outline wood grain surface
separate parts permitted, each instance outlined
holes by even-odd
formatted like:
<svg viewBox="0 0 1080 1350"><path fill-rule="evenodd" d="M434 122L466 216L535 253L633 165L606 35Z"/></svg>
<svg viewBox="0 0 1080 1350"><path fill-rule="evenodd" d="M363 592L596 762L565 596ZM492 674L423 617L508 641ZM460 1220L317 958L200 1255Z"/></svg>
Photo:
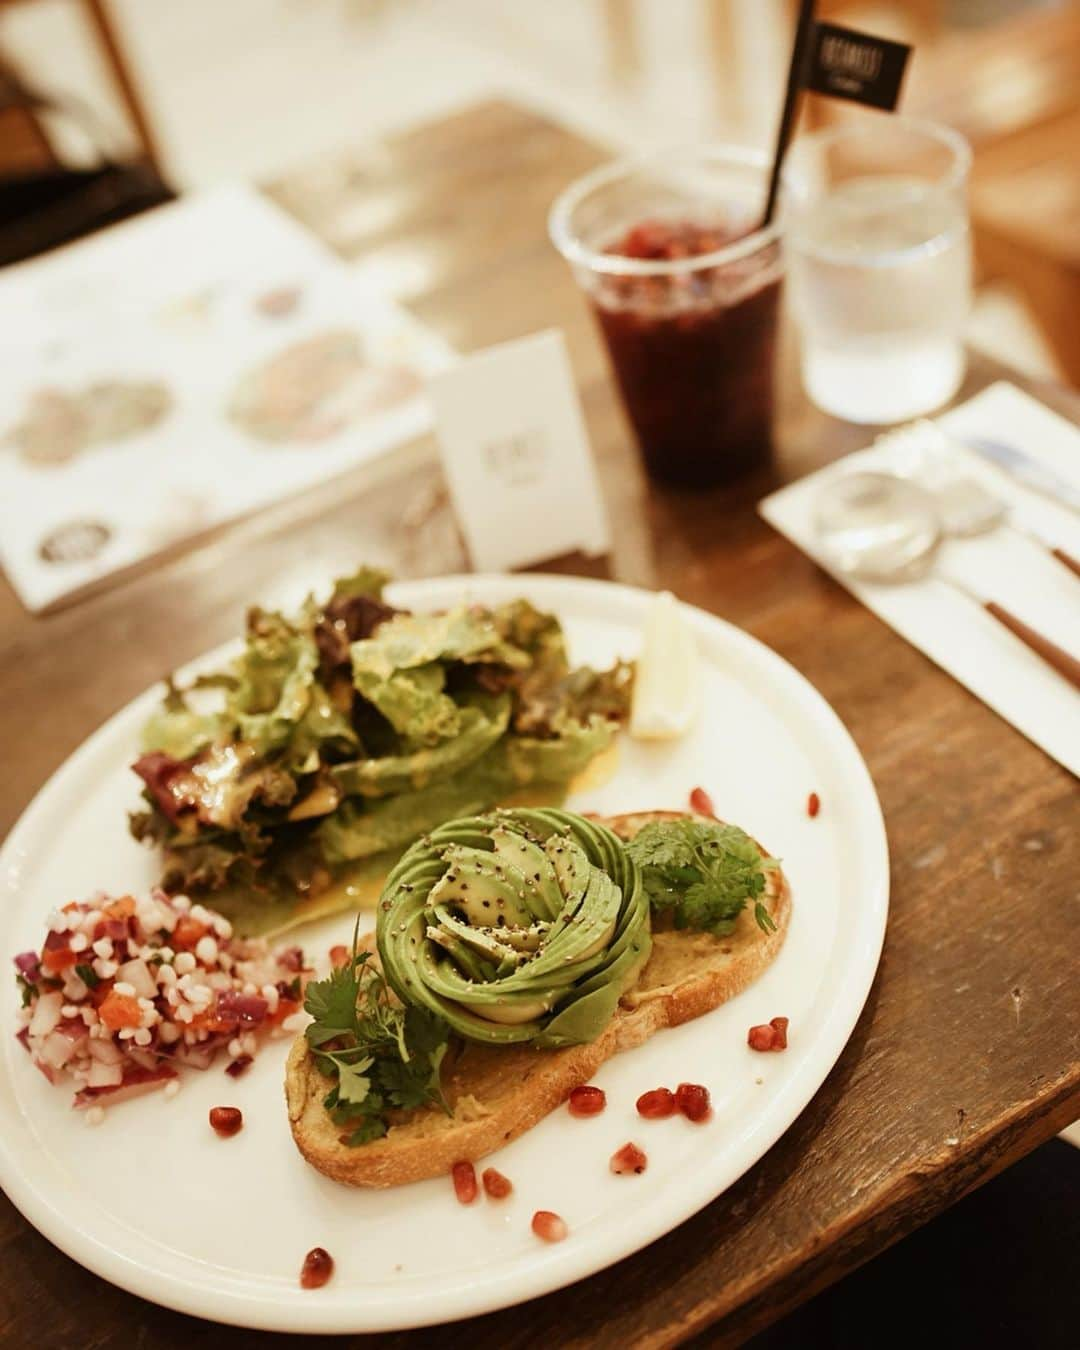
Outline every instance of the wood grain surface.
<svg viewBox="0 0 1080 1350"><path fill-rule="evenodd" d="M731 1190L649 1249L555 1296L438 1331L442 1347L669 1346L697 1336L701 1345L732 1346L864 1261L1080 1115L1080 798L1075 780L884 625L757 518L751 505L766 487L865 442L866 434L811 410L788 378L781 404L776 472L731 491L686 495L647 487L639 471L594 332L572 282L545 237L545 211L559 189L603 155L570 133L506 104L494 103L294 176L273 194L343 252L388 277L416 313L465 350L552 325L566 331L615 528L613 556L595 563L563 559L557 567L671 590L744 627L798 667L832 703L865 754L883 803L892 851L892 911L881 968L855 1033L831 1076L787 1135ZM6 831L43 781L98 724L170 668L236 633L246 604L268 603L363 559L382 561L404 576L445 573L466 566L429 440L385 464L216 533L196 547L47 617L29 618L0 582L1 829ZM97 1280L54 1249L0 1200L0 1343L119 1350L199 1346L252 1350L276 1338L212 1326L155 1307ZM973 359L965 395L1006 372ZM395 1350L436 1343L435 1332L377 1338ZM1058 409L1080 412L1075 396L1037 388Z"/></svg>

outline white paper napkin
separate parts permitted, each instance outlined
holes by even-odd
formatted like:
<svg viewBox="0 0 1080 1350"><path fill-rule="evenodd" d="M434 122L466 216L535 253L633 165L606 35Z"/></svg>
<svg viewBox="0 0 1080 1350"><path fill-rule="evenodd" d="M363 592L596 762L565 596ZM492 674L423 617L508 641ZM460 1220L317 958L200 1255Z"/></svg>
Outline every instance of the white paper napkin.
<svg viewBox="0 0 1080 1350"><path fill-rule="evenodd" d="M829 477L858 468L896 468L896 451L884 445L860 451L764 499L758 507L763 517L845 585L860 601L1070 771L1080 777L1080 693L971 600L933 578L900 586L857 583L838 574L824 559L814 531L814 501ZM949 539L939 554L940 567L985 598L997 601L1080 659L1080 580L1036 543L1010 529L998 529L975 539ZM1080 487L1080 429L1010 384L1001 382L936 420L940 428L957 441L980 435L1007 442L1044 462L1053 471ZM955 448L957 470L978 478L1011 508L1014 520L1028 524L1054 543L1080 558L1080 515L1024 487L968 450Z"/></svg>

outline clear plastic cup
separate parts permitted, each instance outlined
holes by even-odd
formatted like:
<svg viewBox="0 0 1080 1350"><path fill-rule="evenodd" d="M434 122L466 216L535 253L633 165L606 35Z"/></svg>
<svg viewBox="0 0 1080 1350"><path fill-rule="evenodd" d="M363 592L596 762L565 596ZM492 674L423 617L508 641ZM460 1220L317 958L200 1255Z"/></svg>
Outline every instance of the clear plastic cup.
<svg viewBox="0 0 1080 1350"><path fill-rule="evenodd" d="M549 220L550 235L590 301L606 342L614 372L649 473L658 479L689 486L722 484L770 460L774 360L782 263L778 224L757 228L764 211L770 162L763 152L731 146L695 146L625 159L598 169L571 185L555 202Z"/></svg>
<svg viewBox="0 0 1080 1350"><path fill-rule="evenodd" d="M855 423L892 423L931 412L950 399L962 383L966 365L963 334L971 303L971 249L967 197L971 152L965 138L950 129L927 122L874 115L861 122L801 138L791 147L784 172L783 214L791 302L800 332L803 382L811 399L825 411Z"/></svg>

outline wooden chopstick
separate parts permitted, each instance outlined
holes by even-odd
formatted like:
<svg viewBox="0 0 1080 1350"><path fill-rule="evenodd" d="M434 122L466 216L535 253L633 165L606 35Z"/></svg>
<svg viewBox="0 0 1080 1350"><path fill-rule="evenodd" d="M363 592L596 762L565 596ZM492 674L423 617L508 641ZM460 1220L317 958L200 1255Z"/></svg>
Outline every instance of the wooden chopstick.
<svg viewBox="0 0 1080 1350"><path fill-rule="evenodd" d="M1080 689L1080 661L999 604L990 600L980 602L984 609L1072 684L1075 688Z"/></svg>

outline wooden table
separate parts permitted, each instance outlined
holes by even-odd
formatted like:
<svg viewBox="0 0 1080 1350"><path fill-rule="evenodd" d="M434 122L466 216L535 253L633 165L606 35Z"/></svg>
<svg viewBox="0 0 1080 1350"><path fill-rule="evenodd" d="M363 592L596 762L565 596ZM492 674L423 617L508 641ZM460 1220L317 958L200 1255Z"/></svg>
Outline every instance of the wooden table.
<svg viewBox="0 0 1080 1350"><path fill-rule="evenodd" d="M275 194L345 251L387 271L420 316L466 349L555 324L567 331L615 528L614 556L588 570L645 586L662 586L749 629L806 674L838 710L865 754L883 802L892 847L892 914L880 972L852 1039L828 1080L784 1139L729 1192L649 1249L559 1295L440 1331L442 1347L667 1346L701 1334L701 1344L733 1346L933 1215L1080 1115L1080 904L1080 815L1076 781L857 603L754 515L751 504L766 483L691 497L648 488L639 473L587 314L545 235L545 210L559 188L601 157L594 147L534 116L496 102L289 181ZM302 578L330 577L363 558L388 562L403 576L444 572L465 564L427 441L386 467L225 530L202 546L49 618L29 619L5 587L0 594L1 828L10 826L33 792L92 729L165 671L234 634L248 602L272 602ZM199 1324L111 1288L59 1254L3 1202L0 1342L14 1346L173 1347L264 1347L267 1337ZM778 476L790 477L866 438L811 410L791 388L783 400ZM1003 372L973 361L967 394ZM381 1338L395 1349L432 1343L430 1332ZM1042 397L1077 412L1078 400L1043 389Z"/></svg>

